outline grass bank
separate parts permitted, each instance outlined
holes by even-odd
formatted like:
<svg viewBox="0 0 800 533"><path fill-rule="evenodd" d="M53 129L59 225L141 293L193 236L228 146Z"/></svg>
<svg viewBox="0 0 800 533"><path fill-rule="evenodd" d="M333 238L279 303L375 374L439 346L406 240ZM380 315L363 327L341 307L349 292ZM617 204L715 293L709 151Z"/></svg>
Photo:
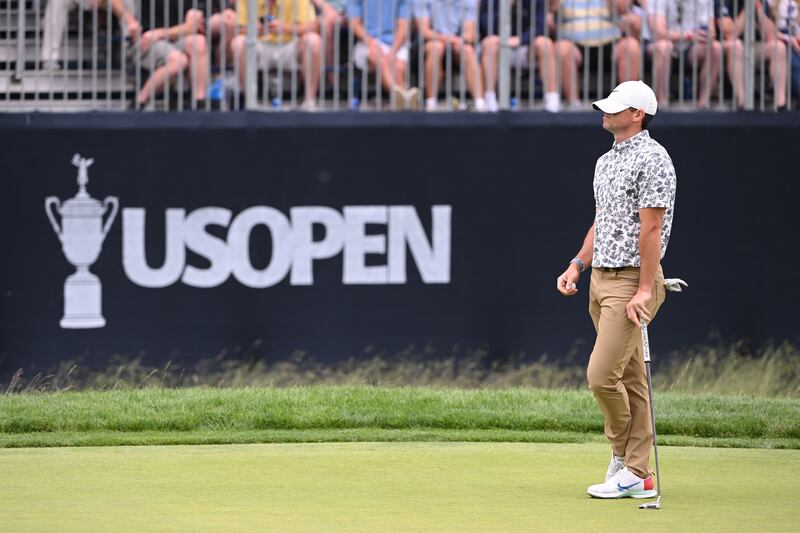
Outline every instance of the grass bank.
<svg viewBox="0 0 800 533"><path fill-rule="evenodd" d="M0 446L19 446L249 442L359 440L416 440L452 440L582 442L602 436L603 420L589 391L524 389L461 389L355 386L313 386L309 387L216 389L200 388L65 392L0 396ZM755 447L800 448L800 399L690 394L670 392L658 394L656 401L658 428L663 443Z"/></svg>

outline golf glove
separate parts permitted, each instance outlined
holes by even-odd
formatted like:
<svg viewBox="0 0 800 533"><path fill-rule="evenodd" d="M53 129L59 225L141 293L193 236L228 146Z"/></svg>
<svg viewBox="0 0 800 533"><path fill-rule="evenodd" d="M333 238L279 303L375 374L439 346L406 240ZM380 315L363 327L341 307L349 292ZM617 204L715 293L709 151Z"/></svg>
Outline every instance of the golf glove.
<svg viewBox="0 0 800 533"><path fill-rule="evenodd" d="M682 292L683 287L688 287L688 284L683 280L679 278L668 278L664 279L664 283L666 291L675 292Z"/></svg>

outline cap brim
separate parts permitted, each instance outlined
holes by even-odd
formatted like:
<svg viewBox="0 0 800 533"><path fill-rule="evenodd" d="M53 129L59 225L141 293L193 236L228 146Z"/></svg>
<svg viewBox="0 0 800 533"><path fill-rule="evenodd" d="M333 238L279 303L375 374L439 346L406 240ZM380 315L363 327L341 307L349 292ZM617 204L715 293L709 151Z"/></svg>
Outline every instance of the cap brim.
<svg viewBox="0 0 800 533"><path fill-rule="evenodd" d="M618 113L628 108L629 106L615 101L608 98L594 102L592 105L593 109L599 110L605 113L612 114Z"/></svg>

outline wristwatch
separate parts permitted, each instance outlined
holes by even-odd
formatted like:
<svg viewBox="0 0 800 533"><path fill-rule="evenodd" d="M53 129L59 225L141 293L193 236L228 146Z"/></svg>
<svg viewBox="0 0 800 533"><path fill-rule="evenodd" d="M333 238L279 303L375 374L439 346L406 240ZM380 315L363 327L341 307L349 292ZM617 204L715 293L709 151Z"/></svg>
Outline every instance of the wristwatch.
<svg viewBox="0 0 800 533"><path fill-rule="evenodd" d="M578 257L575 257L569 262L578 266L579 270L581 273L585 271L586 270L586 266L584 262Z"/></svg>

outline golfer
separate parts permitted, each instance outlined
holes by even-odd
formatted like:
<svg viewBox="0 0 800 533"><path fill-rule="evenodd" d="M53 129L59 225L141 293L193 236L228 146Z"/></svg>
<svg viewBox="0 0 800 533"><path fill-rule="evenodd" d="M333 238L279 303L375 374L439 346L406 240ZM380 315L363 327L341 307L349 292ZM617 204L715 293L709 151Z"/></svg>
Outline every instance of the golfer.
<svg viewBox="0 0 800 533"><path fill-rule="evenodd" d="M566 296L576 295L579 276L590 264L592 268L589 292L589 310L597 335L587 368L588 383L604 416L606 435L612 445L612 455L604 483L590 486L586 492L596 498L654 497L652 472L648 466L653 437L649 415L647 382L640 331L640 318L650 324L665 298L663 273L660 265L670 236L676 188L676 177L672 161L664 148L649 136L647 127L657 111L657 101L653 90L641 81L628 81L617 86L608 97L593 104L594 108L603 112L603 128L614 135L614 145L597 162L594 175L595 217L579 252L557 280L557 290Z"/></svg>

